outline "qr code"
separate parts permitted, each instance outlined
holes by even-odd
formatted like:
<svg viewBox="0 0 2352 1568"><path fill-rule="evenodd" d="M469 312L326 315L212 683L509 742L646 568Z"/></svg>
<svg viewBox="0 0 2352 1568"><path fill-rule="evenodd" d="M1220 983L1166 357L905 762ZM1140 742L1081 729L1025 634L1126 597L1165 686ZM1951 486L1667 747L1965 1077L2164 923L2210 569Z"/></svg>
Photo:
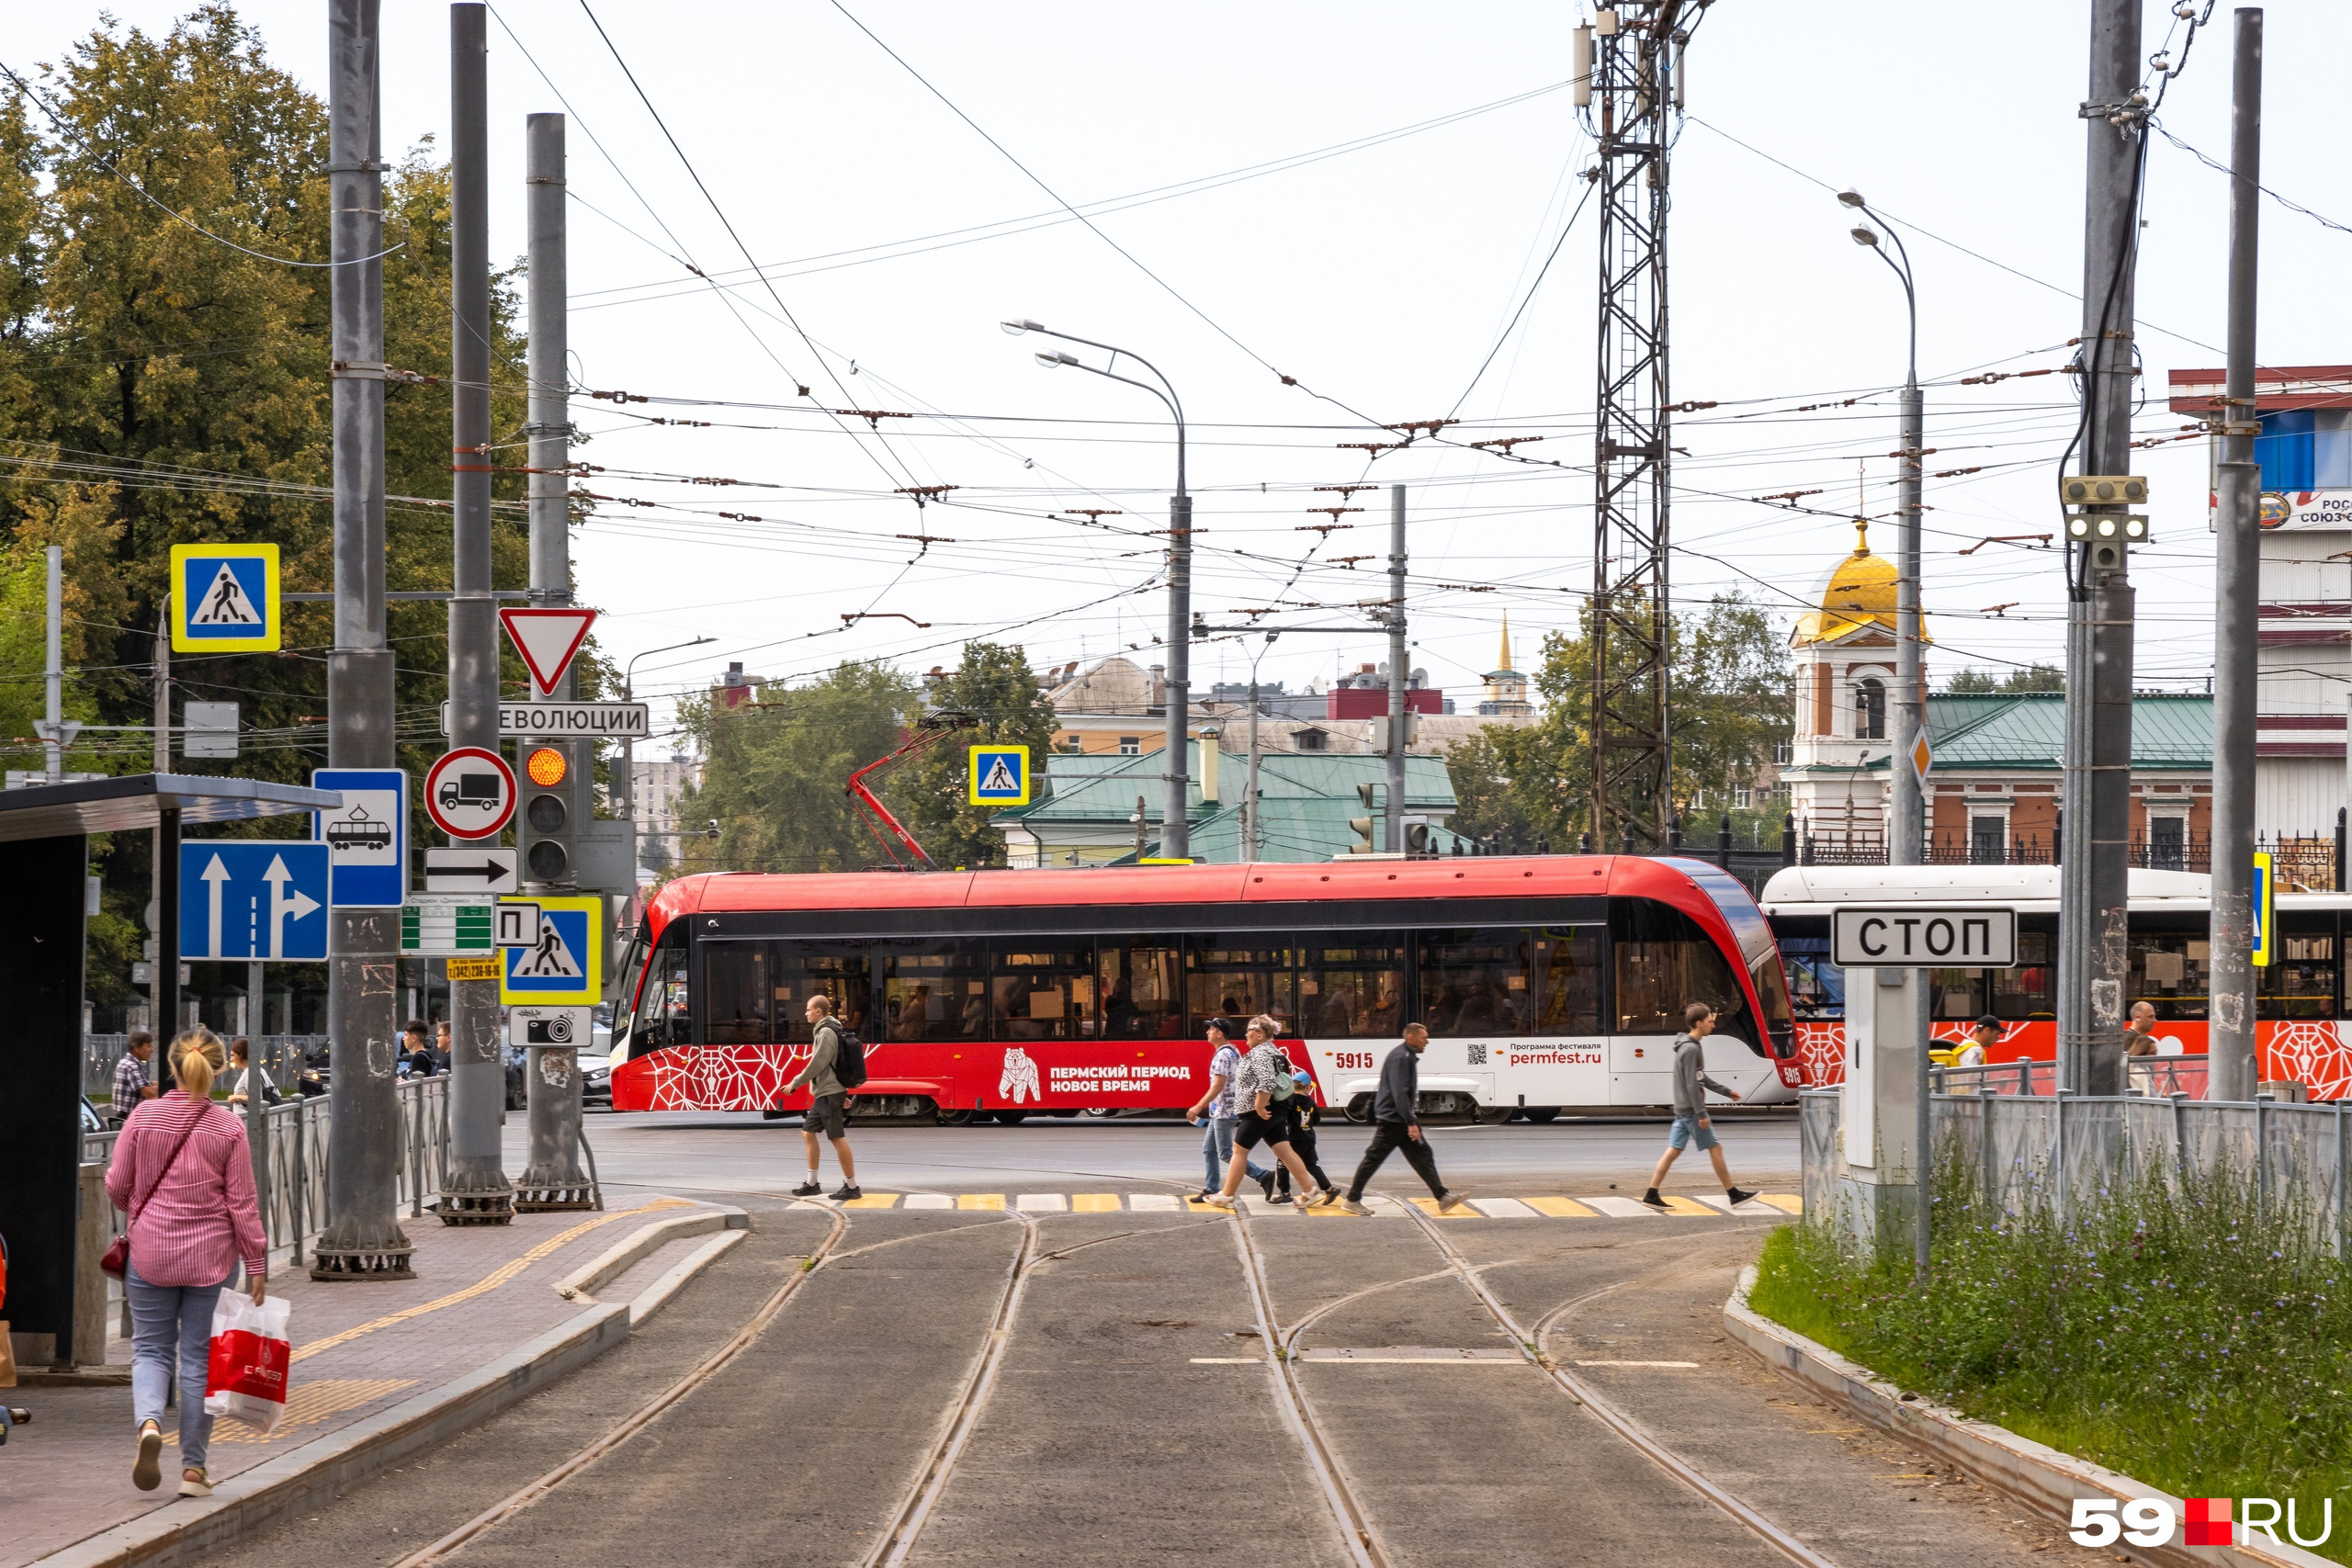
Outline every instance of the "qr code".
<svg viewBox="0 0 2352 1568"><path fill-rule="evenodd" d="M1472 1043L1467 1046L1467 1066L1485 1066L1487 1061L1487 1046L1483 1043Z"/></svg>

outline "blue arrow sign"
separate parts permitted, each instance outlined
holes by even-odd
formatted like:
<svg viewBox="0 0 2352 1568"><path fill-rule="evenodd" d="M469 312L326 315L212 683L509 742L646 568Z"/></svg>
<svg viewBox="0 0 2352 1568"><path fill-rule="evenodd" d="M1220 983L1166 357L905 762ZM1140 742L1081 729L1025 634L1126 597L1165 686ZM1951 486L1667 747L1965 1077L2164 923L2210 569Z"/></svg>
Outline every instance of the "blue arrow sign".
<svg viewBox="0 0 2352 1568"><path fill-rule="evenodd" d="M180 847L180 958L193 960L323 960L327 955L330 852L326 843L282 840L184 840Z"/></svg>

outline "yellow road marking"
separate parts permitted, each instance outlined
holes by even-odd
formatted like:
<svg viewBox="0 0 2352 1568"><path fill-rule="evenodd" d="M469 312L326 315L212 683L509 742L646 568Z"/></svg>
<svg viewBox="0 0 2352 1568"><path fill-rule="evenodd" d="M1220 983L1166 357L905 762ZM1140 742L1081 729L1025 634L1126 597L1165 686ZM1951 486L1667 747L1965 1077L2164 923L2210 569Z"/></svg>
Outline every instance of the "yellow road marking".
<svg viewBox="0 0 2352 1568"><path fill-rule="evenodd" d="M1599 1217L1597 1211L1564 1196L1528 1197L1521 1201L1539 1213L1554 1217Z"/></svg>
<svg viewBox="0 0 2352 1568"><path fill-rule="evenodd" d="M967 1193L959 1195L957 1201L957 1209L1001 1212L1006 1209L1006 1200L1002 1194Z"/></svg>
<svg viewBox="0 0 2352 1568"><path fill-rule="evenodd" d="M383 1327L393 1325L480 1296L503 1285L575 1238L596 1228L626 1219L639 1218L655 1211L690 1206L684 1199L660 1198L639 1207L603 1214L565 1230L503 1265L472 1284L452 1293L367 1322L294 1349L288 1361L297 1362Z"/></svg>
<svg viewBox="0 0 2352 1568"><path fill-rule="evenodd" d="M1352 1214L1335 1201L1330 1204L1306 1207L1304 1212L1307 1217L1340 1217L1349 1218L1364 1217Z"/></svg>
<svg viewBox="0 0 2352 1568"><path fill-rule="evenodd" d="M1792 1214L1801 1214L1803 1211L1802 1198L1793 1194L1759 1194L1756 1200Z"/></svg>
<svg viewBox="0 0 2352 1568"><path fill-rule="evenodd" d="M1073 1212L1083 1213L1112 1213L1123 1211L1123 1201L1118 1194L1080 1193L1074 1196L1071 1201Z"/></svg>
<svg viewBox="0 0 2352 1568"><path fill-rule="evenodd" d="M1263 1365L1265 1358L1261 1357L1195 1357L1190 1359L1190 1364L1204 1365Z"/></svg>
<svg viewBox="0 0 2352 1568"><path fill-rule="evenodd" d="M895 1206L901 1195L897 1193L879 1193L844 1201L842 1206L848 1209L871 1210L888 1210Z"/></svg>
<svg viewBox="0 0 2352 1568"><path fill-rule="evenodd" d="M1676 1215L1706 1217L1723 1217L1724 1212L1687 1197L1673 1195L1665 1195L1666 1213Z"/></svg>
<svg viewBox="0 0 2352 1568"><path fill-rule="evenodd" d="M1452 1213L1441 1213L1436 1199L1417 1197L1408 1200L1424 1212L1435 1217L1451 1220L1463 1219L1481 1219L1486 1218L1476 1211L1465 1206Z"/></svg>
<svg viewBox="0 0 2352 1568"><path fill-rule="evenodd" d="M1234 1212L1221 1206L1202 1201L1188 1196L1185 1201L1190 1213L1227 1213Z"/></svg>
<svg viewBox="0 0 2352 1568"><path fill-rule="evenodd" d="M415 1384L416 1379L330 1379L291 1387L283 1413L274 1431L265 1433L255 1427L224 1418L217 1420L212 1438L215 1445L271 1442L292 1429L314 1424Z"/></svg>

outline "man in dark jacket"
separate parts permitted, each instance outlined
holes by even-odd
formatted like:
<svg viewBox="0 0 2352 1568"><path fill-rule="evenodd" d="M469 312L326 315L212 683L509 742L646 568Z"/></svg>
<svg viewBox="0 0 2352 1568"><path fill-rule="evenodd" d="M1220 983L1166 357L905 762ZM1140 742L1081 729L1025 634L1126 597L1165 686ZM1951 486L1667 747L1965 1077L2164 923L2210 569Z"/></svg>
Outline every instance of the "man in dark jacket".
<svg viewBox="0 0 2352 1568"><path fill-rule="evenodd" d="M822 1191L820 1179L820 1133L831 1145L842 1170L842 1186L829 1196L835 1201L848 1201L863 1196L856 1182L851 1149L846 1138L846 1093L834 1070L843 1043L842 1026L832 1015L831 999L820 992L808 999L805 1011L811 1029L811 1055L802 1069L785 1088L787 1094L806 1086L813 1098L802 1118L808 1172L804 1184L792 1190L793 1196L808 1197Z"/></svg>
<svg viewBox="0 0 2352 1568"><path fill-rule="evenodd" d="M1340 1207L1349 1213L1362 1215L1371 1212L1361 1201L1365 1186L1393 1151L1401 1151L1415 1172L1424 1180L1444 1213L1464 1206L1467 1200L1444 1189L1418 1119L1418 1058L1430 1041L1426 1027L1417 1022L1405 1025L1402 1043L1392 1049L1383 1063L1374 1100L1373 1135Z"/></svg>
<svg viewBox="0 0 2352 1568"><path fill-rule="evenodd" d="M1686 1006L1686 1032L1673 1043L1673 1117L1668 1144L1640 1201L1662 1212L1669 1207L1658 1190L1679 1155L1694 1138L1700 1148L1710 1155L1714 1172L1725 1190L1726 1199L1735 1205L1755 1197L1736 1186L1729 1176L1726 1162L1705 1112L1704 1090L1712 1090L1737 1101L1739 1094L1704 1075L1702 1041L1713 1031L1715 1011L1708 1003L1695 1001Z"/></svg>

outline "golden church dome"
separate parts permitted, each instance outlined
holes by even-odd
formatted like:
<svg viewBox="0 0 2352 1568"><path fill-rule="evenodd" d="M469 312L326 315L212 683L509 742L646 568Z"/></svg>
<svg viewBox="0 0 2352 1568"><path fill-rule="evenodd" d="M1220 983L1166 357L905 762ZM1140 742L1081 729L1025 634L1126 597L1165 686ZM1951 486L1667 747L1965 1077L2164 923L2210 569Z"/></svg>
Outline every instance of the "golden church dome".
<svg viewBox="0 0 2352 1568"><path fill-rule="evenodd" d="M1896 628L1897 566L1890 558L1873 554L1867 545L1868 519L1856 519L1857 547L1833 569L1817 594L1818 608L1800 617L1792 642L1798 647L1838 641L1873 626L1892 636Z"/></svg>

